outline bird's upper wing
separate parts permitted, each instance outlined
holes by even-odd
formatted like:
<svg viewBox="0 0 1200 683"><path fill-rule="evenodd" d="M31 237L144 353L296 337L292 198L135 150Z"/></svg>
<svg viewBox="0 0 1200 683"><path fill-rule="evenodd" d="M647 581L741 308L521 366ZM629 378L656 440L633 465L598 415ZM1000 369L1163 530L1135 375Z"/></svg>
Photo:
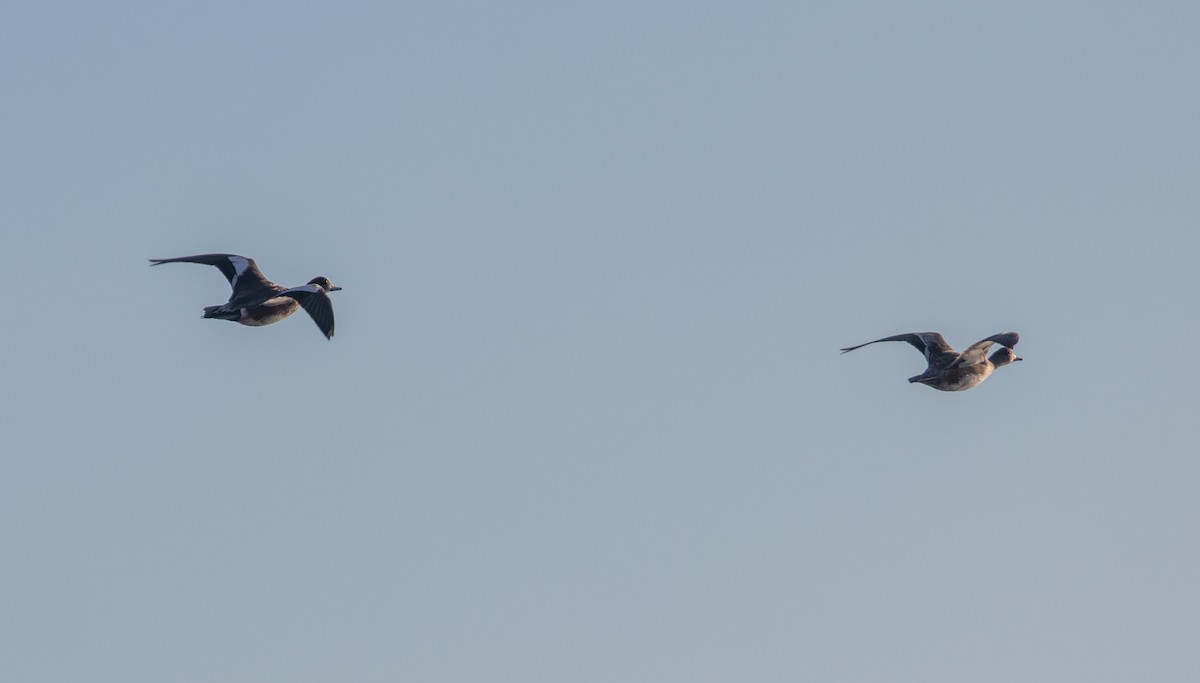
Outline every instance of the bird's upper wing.
<svg viewBox="0 0 1200 683"><path fill-rule="evenodd" d="M1005 347L1012 348L1019 342L1019 334L1015 332L998 333L971 345L960 355L954 365L971 365L983 362L987 357L988 351L993 343L997 343Z"/></svg>
<svg viewBox="0 0 1200 683"><path fill-rule="evenodd" d="M238 300L243 295L265 289L284 289L265 278L253 259L235 254L204 254L166 259L151 259L151 265L159 265L164 263L183 262L195 263L216 266L229 282L233 291L230 301Z"/></svg>
<svg viewBox="0 0 1200 683"><path fill-rule="evenodd" d="M924 355L931 368L940 368L949 366L958 358L958 354L946 341L940 333L934 332L922 332L895 335L854 346L841 349L842 354L873 343L892 341L901 341L909 343Z"/></svg>
<svg viewBox="0 0 1200 683"><path fill-rule="evenodd" d="M334 315L331 301L324 289L316 285L308 284L279 292L278 296L285 296L295 299L311 317L328 340L334 333Z"/></svg>

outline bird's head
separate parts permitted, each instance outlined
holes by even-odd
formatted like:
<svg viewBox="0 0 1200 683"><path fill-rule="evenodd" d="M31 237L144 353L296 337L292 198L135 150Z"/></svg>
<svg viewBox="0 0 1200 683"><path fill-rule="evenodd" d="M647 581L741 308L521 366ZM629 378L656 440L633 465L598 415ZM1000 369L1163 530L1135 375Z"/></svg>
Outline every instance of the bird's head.
<svg viewBox="0 0 1200 683"><path fill-rule="evenodd" d="M1012 348L1006 347L1001 347L991 355L989 359L992 364L997 367L1009 364L1014 362L1023 360L1021 357L1017 356Z"/></svg>
<svg viewBox="0 0 1200 683"><path fill-rule="evenodd" d="M342 287L334 286L329 279L323 276L318 276L309 281L308 284L315 285L328 292L338 291L342 289Z"/></svg>

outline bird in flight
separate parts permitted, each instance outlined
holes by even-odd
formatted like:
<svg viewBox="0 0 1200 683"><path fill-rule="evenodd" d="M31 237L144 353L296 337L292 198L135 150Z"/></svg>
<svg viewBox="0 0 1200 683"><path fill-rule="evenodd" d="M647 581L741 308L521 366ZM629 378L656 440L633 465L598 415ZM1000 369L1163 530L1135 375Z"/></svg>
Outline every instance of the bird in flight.
<svg viewBox="0 0 1200 683"><path fill-rule="evenodd" d="M944 391L962 391L977 386L990 376L996 368L1021 360L1012 349L1020 340L1017 332L998 333L973 344L960 354L949 345L940 333L932 332L900 334L841 349L845 353L877 342L900 341L909 343L924 355L928 365L924 372L908 379L909 383L920 383ZM987 353L993 343L1002 346L989 357Z"/></svg>
<svg viewBox="0 0 1200 683"><path fill-rule="evenodd" d="M152 266L178 262L197 263L217 267L230 283L232 290L231 298L225 304L205 307L203 317L235 321L248 326L261 326L277 322L293 314L301 307L307 312L328 340L334 333L334 314L328 293L341 290L323 276L315 277L304 285L288 288L267 280L253 259L235 254L204 254L166 259L150 259Z"/></svg>

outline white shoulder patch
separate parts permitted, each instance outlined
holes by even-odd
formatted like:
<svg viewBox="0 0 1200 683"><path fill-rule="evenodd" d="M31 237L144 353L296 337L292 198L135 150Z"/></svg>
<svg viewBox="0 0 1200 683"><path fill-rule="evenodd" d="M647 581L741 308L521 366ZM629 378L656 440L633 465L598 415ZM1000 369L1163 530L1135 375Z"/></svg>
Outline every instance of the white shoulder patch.
<svg viewBox="0 0 1200 683"><path fill-rule="evenodd" d="M236 287L237 282L240 277L246 270L249 266L249 260L238 256L231 256L229 260L235 271L235 275L231 282L231 286Z"/></svg>
<svg viewBox="0 0 1200 683"><path fill-rule="evenodd" d="M305 292L314 294L323 292L323 290L318 286L314 284L305 284L305 285L289 288L280 294L285 294L291 292Z"/></svg>

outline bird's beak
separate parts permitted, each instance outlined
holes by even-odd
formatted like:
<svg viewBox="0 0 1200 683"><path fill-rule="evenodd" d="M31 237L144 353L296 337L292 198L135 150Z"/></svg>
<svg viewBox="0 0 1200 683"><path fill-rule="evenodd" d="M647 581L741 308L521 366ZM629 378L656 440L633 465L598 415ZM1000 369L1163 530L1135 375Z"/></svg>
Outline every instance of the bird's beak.
<svg viewBox="0 0 1200 683"><path fill-rule="evenodd" d="M338 286L332 286L331 290L329 291L338 291L342 290L342 287Z"/></svg>
<svg viewBox="0 0 1200 683"><path fill-rule="evenodd" d="M1022 361L1023 359L1024 358L1018 357L1014 357L1014 361Z"/></svg>

